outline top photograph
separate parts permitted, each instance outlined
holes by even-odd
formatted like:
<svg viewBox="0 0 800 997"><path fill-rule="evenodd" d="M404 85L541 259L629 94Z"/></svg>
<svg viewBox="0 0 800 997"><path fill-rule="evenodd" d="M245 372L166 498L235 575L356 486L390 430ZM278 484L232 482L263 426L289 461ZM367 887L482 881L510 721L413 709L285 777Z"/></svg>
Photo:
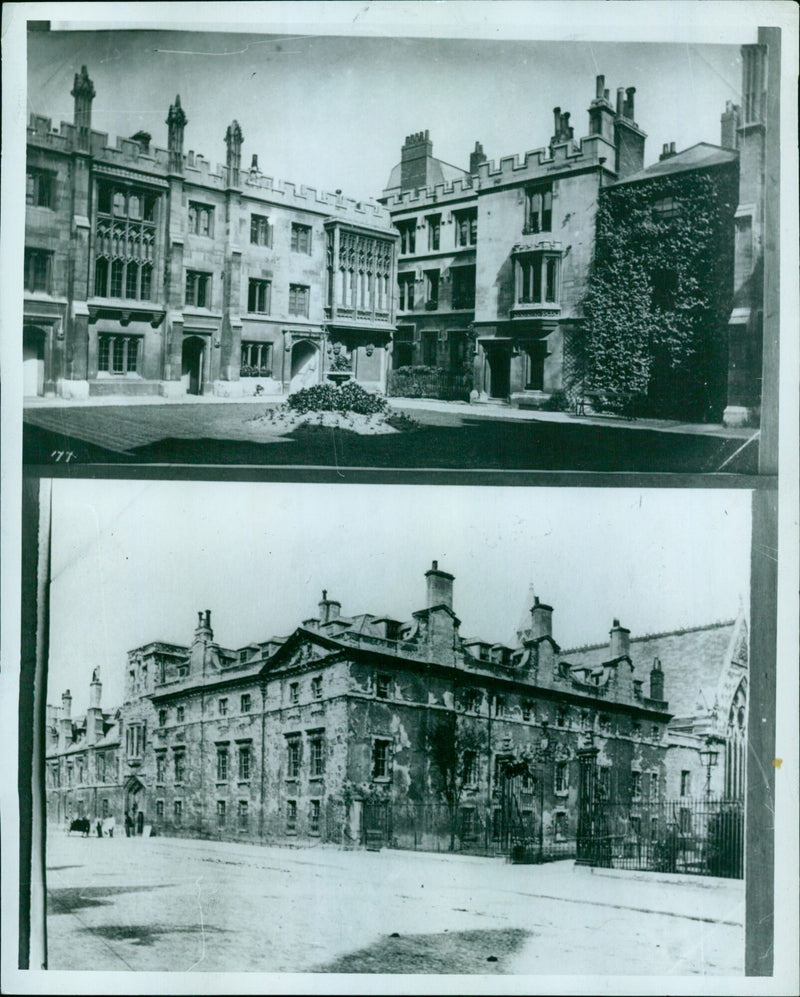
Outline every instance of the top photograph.
<svg viewBox="0 0 800 997"><path fill-rule="evenodd" d="M778 258L766 190L777 197L780 32L762 27L736 45L535 41L226 33L184 30L54 30L49 22L29 22L23 315L24 459L29 465L112 463L408 470L758 474L763 392L777 393L777 365L771 365L764 321Z"/></svg>

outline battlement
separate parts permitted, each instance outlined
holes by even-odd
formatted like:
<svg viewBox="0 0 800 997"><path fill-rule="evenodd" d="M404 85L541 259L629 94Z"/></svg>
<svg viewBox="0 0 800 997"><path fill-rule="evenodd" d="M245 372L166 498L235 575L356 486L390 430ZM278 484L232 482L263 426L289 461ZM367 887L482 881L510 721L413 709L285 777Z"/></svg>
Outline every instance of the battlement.
<svg viewBox="0 0 800 997"><path fill-rule="evenodd" d="M478 164L477 172L470 177L443 184L407 191L387 194L385 202L388 207L394 210L439 203L444 199L454 199L508 183L549 178L558 171L571 172L577 169L604 166L613 172L614 166L614 149L598 135L585 136L577 142L570 140L553 145L552 149L542 148L501 158L498 163L490 159Z"/></svg>
<svg viewBox="0 0 800 997"><path fill-rule="evenodd" d="M290 181L277 180L263 174L257 167L239 171L239 187L243 195L285 206L317 211L357 222L389 228L391 224L387 208L371 199L358 200L338 193L325 192ZM117 137L112 148L107 133L92 130L90 134L89 149L91 156L100 163L130 168L165 179L169 174L169 152L164 148L147 146L137 139ZM58 129L53 128L52 119L32 114L27 131L28 144L68 154L77 149L75 125L62 121ZM212 163L201 154L191 150L183 156L183 177L185 182L224 191L228 188L228 173L225 165Z"/></svg>

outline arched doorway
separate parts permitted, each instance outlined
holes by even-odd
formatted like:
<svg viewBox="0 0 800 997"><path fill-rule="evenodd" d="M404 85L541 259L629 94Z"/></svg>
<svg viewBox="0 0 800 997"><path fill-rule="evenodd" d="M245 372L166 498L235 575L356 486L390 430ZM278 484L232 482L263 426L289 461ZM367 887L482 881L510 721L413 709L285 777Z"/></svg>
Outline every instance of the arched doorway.
<svg viewBox="0 0 800 997"><path fill-rule="evenodd" d="M182 380L186 393L196 395L202 394L205 376L205 341L203 337L197 336L189 336L184 338L182 346Z"/></svg>
<svg viewBox="0 0 800 997"><path fill-rule="evenodd" d="M126 786L125 801L125 815L126 829L130 828L133 833L141 834L144 826L144 786L138 779L134 778Z"/></svg>
<svg viewBox="0 0 800 997"><path fill-rule="evenodd" d="M312 386L318 382L319 352L318 348L314 343L304 340L293 344L291 358L291 368L290 393Z"/></svg>
<svg viewBox="0 0 800 997"><path fill-rule="evenodd" d="M26 325L23 330L23 394L27 397L44 395L44 356L46 333L40 328Z"/></svg>

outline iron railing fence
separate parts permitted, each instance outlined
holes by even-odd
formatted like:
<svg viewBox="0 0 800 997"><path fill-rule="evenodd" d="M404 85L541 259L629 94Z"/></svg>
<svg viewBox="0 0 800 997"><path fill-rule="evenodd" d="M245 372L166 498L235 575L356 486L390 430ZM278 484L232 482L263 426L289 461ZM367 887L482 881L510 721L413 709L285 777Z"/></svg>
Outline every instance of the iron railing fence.
<svg viewBox="0 0 800 997"><path fill-rule="evenodd" d="M577 855L579 863L612 868L742 878L744 873L744 805L742 800L707 797L700 799L661 800L624 803L597 802L582 822L577 841Z"/></svg>
<svg viewBox="0 0 800 997"><path fill-rule="evenodd" d="M518 862L539 862L576 857L576 840L550 821L543 824L536 813L526 813L523 819L511 815L510 809L502 806L461 806L453 813L446 803L412 803L408 802L363 804L361 824L361 843L370 849L383 847L434 852L450 852L480 856L506 857Z"/></svg>
<svg viewBox="0 0 800 997"><path fill-rule="evenodd" d="M387 395L395 397L420 398L431 398L443 400L457 400L468 401L473 387L473 374L443 369L419 368L399 368L390 372L387 387Z"/></svg>

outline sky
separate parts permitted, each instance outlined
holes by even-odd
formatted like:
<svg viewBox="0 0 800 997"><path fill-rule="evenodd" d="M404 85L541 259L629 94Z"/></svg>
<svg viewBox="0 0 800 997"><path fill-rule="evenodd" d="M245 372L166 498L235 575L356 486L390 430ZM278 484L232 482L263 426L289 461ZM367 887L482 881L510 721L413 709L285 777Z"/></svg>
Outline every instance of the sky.
<svg viewBox="0 0 800 997"><path fill-rule="evenodd" d="M211 609L215 639L229 648L289 633L315 612L323 588L341 602L344 615L367 612L406 620L425 604L425 574L434 559L454 576L454 610L462 621L461 634L510 644L526 607L530 583L541 600L554 606L554 636L563 648L606 641L614 616L638 635L734 618L749 589L750 494L742 490L543 488L76 480L54 480L49 701L59 703L63 688L71 688L75 713L85 709L92 669L100 666L104 707L120 704L127 651L152 640L190 644L199 610Z"/></svg>
<svg viewBox="0 0 800 997"><path fill-rule="evenodd" d="M168 107L178 93L188 118L184 149L202 153L214 165L225 160L224 133L235 117L244 132L242 164L248 166L255 151L264 174L361 199L380 196L407 134L429 129L435 156L466 169L476 139L492 160L546 146L552 133L554 106L570 112L576 139L588 133L588 105L595 95L595 76L603 73L614 104L617 86L636 87L635 118L647 135L645 165L656 161L664 143L675 142L678 151L700 141L719 143L720 119L726 100L741 101L739 45L502 40L435 38L235 34L203 31L99 30L32 32L28 37L28 112L52 117L54 124L73 120L73 76L85 64L96 88L92 127L115 137L128 137L143 128L157 146L166 147ZM741 42L755 40L745 27Z"/></svg>

